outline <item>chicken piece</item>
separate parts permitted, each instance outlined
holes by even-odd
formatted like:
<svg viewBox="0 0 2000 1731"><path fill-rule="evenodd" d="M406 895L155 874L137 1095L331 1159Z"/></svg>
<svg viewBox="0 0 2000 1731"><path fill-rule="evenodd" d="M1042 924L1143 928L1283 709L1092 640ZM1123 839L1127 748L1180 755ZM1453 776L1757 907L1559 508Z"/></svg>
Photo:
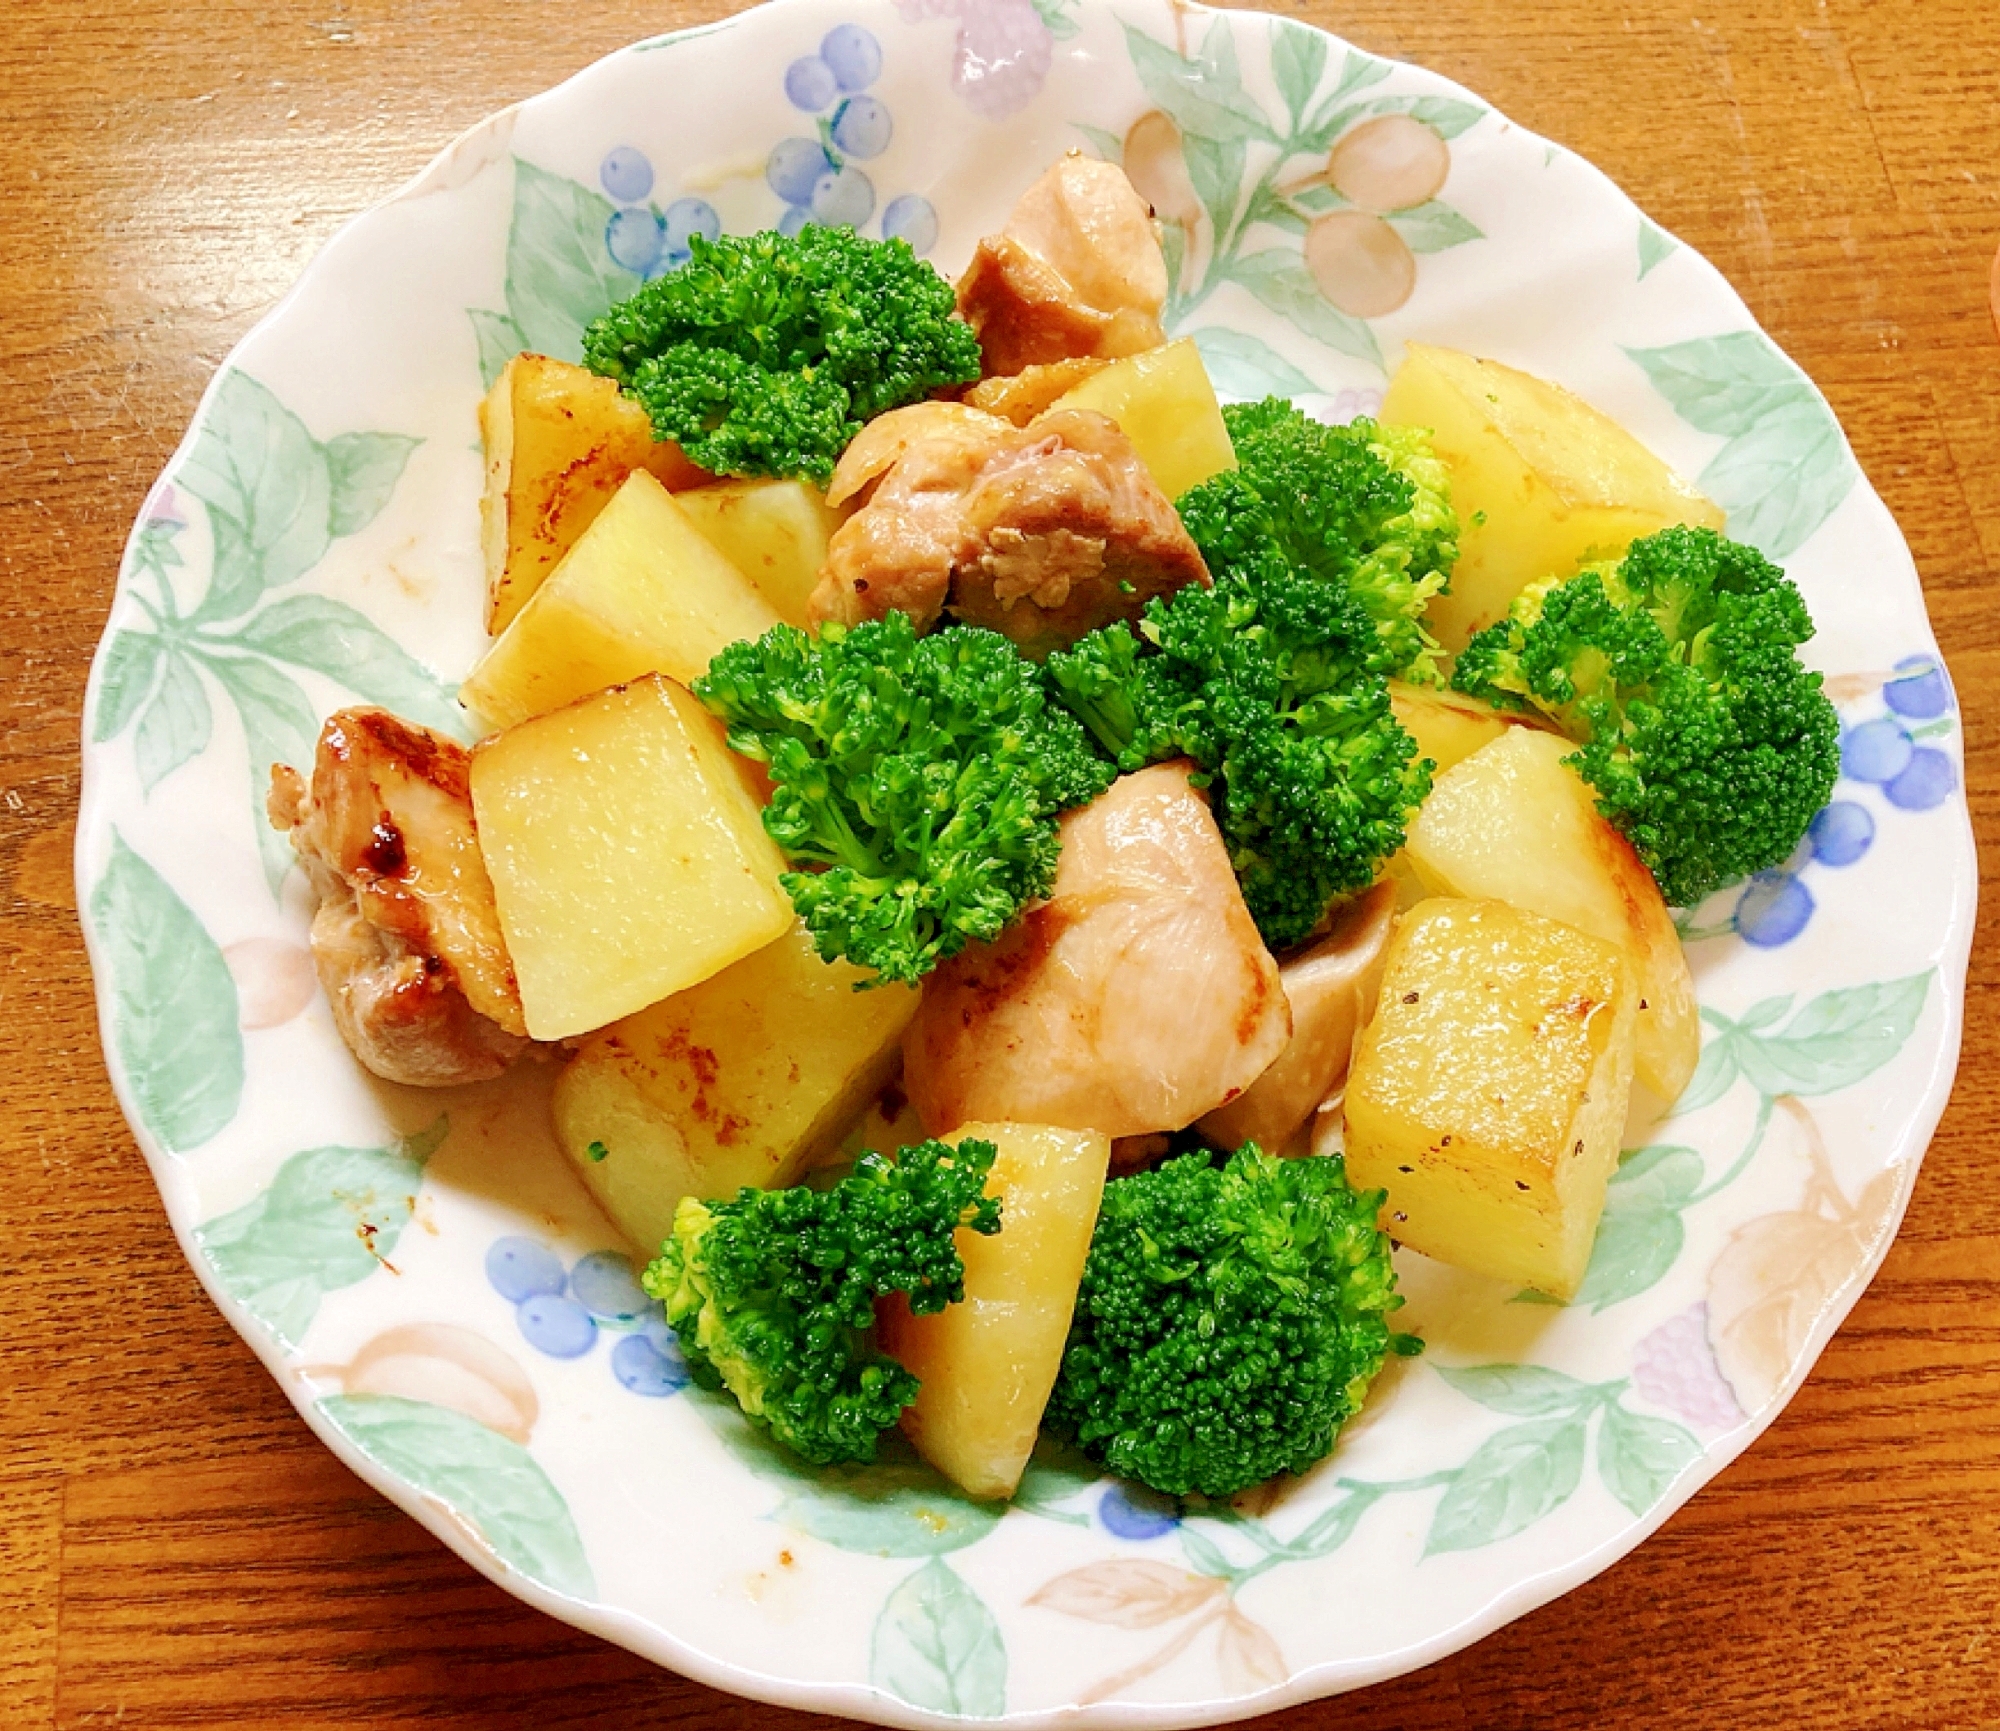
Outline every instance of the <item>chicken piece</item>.
<svg viewBox="0 0 2000 1731"><path fill-rule="evenodd" d="M941 455L958 449L983 455L1001 429L993 413L954 402L927 400L885 412L867 423L846 449L836 465L826 491L826 505L836 510L857 499L866 500L874 484L917 444L929 445Z"/></svg>
<svg viewBox="0 0 2000 1731"><path fill-rule="evenodd" d="M1292 1015L1292 1036L1284 1052L1240 1097L1202 1117L1198 1128L1215 1143L1232 1150L1251 1140L1272 1154L1286 1149L1319 1107L1344 1081L1355 1038L1373 1011L1384 956L1397 908L1396 886L1384 879L1342 909L1328 933L1280 964L1280 978Z"/></svg>
<svg viewBox="0 0 2000 1731"><path fill-rule="evenodd" d="M1000 233L983 239L957 289L958 310L980 338L986 375L1015 374L1028 367L1076 358L1117 358L1157 346L1165 339L1159 316L1169 282L1150 208L1117 166L1073 153L1053 164L1021 197Z"/></svg>
<svg viewBox="0 0 2000 1731"><path fill-rule="evenodd" d="M854 623L902 610L926 631L948 607L960 620L1002 632L1030 655L1042 656L1113 620L1138 618L1149 598L1211 581L1199 551L1132 444L1109 418L1089 410L1055 410L1023 428L959 406L951 418L925 417L921 435L900 442L897 428L882 435L885 447L899 450L862 507L835 533L807 611L813 623Z"/></svg>
<svg viewBox="0 0 2000 1731"><path fill-rule="evenodd" d="M452 740L374 708L352 708L331 715L319 738L310 789L296 770L274 764L268 809L273 826L288 833L318 902L310 936L316 969L342 1036L367 1069L386 1080L413 1086L443 1086L497 1077L528 1044L518 992L477 838L468 787L469 753Z"/></svg>
<svg viewBox="0 0 2000 1731"><path fill-rule="evenodd" d="M1058 400L1112 363L1099 358L1077 358L1027 367L1017 374L988 377L966 392L965 405L1008 421L1017 426L1026 426Z"/></svg>
<svg viewBox="0 0 2000 1731"><path fill-rule="evenodd" d="M992 944L971 946L933 974L904 1042L905 1091L928 1132L941 1135L968 1121L1008 1121L1097 1130L1119 1139L1178 1129L1244 1092L1285 1049L1292 1023L1277 970L1244 905L1221 836L1203 795L1190 785L1191 764L1178 760L1121 778L1102 797L1062 819L1062 853L1051 894Z"/></svg>

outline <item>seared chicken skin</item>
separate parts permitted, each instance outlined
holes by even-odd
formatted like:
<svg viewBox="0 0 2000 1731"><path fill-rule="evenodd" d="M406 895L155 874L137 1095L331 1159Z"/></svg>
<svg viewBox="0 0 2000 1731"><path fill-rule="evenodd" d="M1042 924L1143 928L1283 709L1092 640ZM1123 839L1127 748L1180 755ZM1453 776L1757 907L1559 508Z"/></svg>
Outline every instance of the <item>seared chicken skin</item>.
<svg viewBox="0 0 2000 1731"><path fill-rule="evenodd" d="M971 946L932 975L904 1042L904 1088L928 1132L941 1135L968 1121L1012 1121L1101 1131L1116 1139L1178 1129L1245 1092L1286 1048L1292 1023L1277 968L1246 911L1216 823L1182 760L1123 777L1098 799L1061 820L1062 853L1051 895L991 944Z"/></svg>
<svg viewBox="0 0 2000 1731"><path fill-rule="evenodd" d="M1117 166L1073 154L1058 161L1021 197L1000 233L983 239L956 291L960 313L980 337L985 374L1015 374L1030 366L1086 357L1113 358L1140 352L1165 341L1159 316L1168 288L1166 268L1149 206Z"/></svg>
<svg viewBox="0 0 2000 1731"><path fill-rule="evenodd" d="M318 901L310 938L316 969L342 1036L366 1068L387 1081L438 1087L497 1077L528 1044L517 988L476 835L467 779L469 755L452 740L374 708L352 708L331 715L319 739L310 788L293 768L274 764L268 809L272 826L288 833Z"/></svg>
<svg viewBox="0 0 2000 1731"><path fill-rule="evenodd" d="M854 623L902 610L924 631L948 608L961 620L1001 632L1038 657L1114 620L1138 618L1149 598L1211 581L1199 551L1132 444L1109 418L1088 410L1053 410L1023 428L958 404L921 404L881 417L859 436L836 470L828 497L839 502L873 485L866 502L834 535L808 610L813 623Z"/></svg>

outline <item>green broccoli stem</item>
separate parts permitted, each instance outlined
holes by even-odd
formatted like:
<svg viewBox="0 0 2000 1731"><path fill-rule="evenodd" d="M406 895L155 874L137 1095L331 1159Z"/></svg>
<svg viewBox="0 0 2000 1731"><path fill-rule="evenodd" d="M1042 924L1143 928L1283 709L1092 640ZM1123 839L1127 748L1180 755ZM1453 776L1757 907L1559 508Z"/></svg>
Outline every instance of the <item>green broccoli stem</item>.
<svg viewBox="0 0 2000 1731"><path fill-rule="evenodd" d="M838 800L820 799L812 807L819 818L811 840L787 846L787 853L796 861L806 861L828 866L843 866L855 872L866 895L878 894L895 880L882 856L861 837Z"/></svg>

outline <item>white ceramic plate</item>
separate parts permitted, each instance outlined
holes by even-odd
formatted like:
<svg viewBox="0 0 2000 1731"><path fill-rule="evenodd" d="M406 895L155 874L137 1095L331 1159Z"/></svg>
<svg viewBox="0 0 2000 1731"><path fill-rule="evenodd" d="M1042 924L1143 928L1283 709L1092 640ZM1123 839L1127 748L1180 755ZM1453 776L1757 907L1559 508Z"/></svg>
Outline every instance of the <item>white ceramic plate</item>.
<svg viewBox="0 0 2000 1731"><path fill-rule="evenodd" d="M338 1456L494 1579L548 1611L724 1689L904 1725L969 1714L1022 1724L1165 1726L1220 1721L1385 1678L1450 1652L1592 1575L1632 1548L1770 1422L1878 1265L1955 1067L1975 882L1954 709L1907 551L1825 405L1711 267L1652 225L1600 174L1443 81L1281 19L1130 0L784 0L711 29L640 44L469 132L398 195L345 230L219 372L132 537L90 695L78 875L113 1075L179 1237L213 1297ZM546 1130L544 1066L495 1087L429 1095L373 1084L349 1058L312 986L304 889L259 815L267 765L308 761L319 717L360 697L463 732L451 691L482 645L474 406L497 364L522 345L573 355L579 326L707 225L745 231L816 213L908 237L951 273L1047 161L1072 147L1120 157L1168 220L1175 330L1195 333L1227 392L1298 394L1330 416L1372 409L1406 338L1446 342L1556 377L1612 414L1729 508L1733 532L1787 563L1821 626L1808 652L1843 705L1846 780L1798 859L1688 918L1709 1043L1689 1096L1619 1172L1584 1299L1561 1310L1406 1257L1403 1280L1427 1355L1391 1374L1328 1464L1226 1519L1186 1512L1053 1459L1005 1514L961 1502L914 1465L804 1473L755 1443L730 1407L687 1390L670 1337L636 1294L625 1251L565 1167Z"/></svg>

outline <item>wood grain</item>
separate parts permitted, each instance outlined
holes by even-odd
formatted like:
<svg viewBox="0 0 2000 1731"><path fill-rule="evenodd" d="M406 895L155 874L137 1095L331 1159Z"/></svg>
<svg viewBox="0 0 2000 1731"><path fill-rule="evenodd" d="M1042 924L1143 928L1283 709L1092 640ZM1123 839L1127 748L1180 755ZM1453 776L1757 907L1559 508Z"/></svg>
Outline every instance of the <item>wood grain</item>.
<svg viewBox="0 0 2000 1731"><path fill-rule="evenodd" d="M805 1716L743 1706L542 1618L485 1584L319 1450L185 1267L105 1082L67 870L81 693L125 531L217 362L343 221L396 186L459 129L632 38L720 15L728 5L606 0L586 9L503 0L14 0L0 32L0 650L0 1150L0 1725L805 1727ZM1909 535L1966 713L1971 807L1983 842L2000 842L1990 696L2000 694L2000 358L1989 301L2000 214L1992 128L2000 91L2000 15L1980 0L1737 0L1725 6L1598 0L1351 0L1291 8L1375 51L1422 61L1600 164L1659 221L1710 256L1833 399L1866 469ZM1412 1731L2000 1726L2000 1187L1992 1179L2000 1041L1990 905L1980 922L1961 1079L1888 1264L1785 1417L1735 1466L1632 1557L1557 1603L1422 1675L1269 1720L1285 1727L1395 1726Z"/></svg>

